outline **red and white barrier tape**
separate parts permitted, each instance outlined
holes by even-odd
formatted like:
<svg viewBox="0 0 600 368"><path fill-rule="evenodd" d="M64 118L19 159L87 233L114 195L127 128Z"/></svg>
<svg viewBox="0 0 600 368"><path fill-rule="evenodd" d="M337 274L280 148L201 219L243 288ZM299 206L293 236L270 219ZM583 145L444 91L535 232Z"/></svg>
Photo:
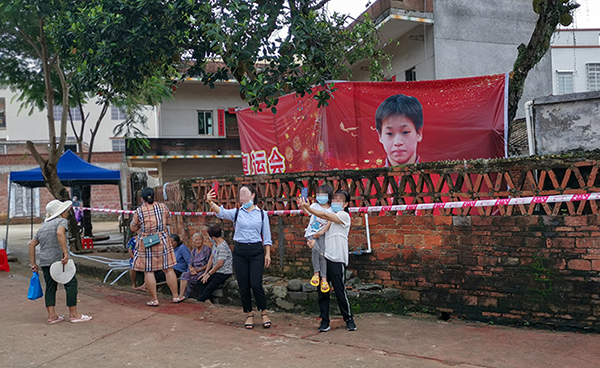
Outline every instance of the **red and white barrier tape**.
<svg viewBox="0 0 600 368"><path fill-rule="evenodd" d="M589 193L585 194L558 195L548 196L541 196L514 198L483 200L434 203L428 203L401 205L383 206L355 207L350 207L348 211L357 213L391 211L429 210L432 209L450 209L474 207L479 207L521 205L549 203L570 202L589 200L600 200L600 193ZM130 210L118 210L99 208L81 208L84 210L99 212L133 214L135 211ZM169 212L175 216L212 216L217 215L213 212ZM296 215L304 213L300 210L278 210L274 211L267 211L267 215Z"/></svg>

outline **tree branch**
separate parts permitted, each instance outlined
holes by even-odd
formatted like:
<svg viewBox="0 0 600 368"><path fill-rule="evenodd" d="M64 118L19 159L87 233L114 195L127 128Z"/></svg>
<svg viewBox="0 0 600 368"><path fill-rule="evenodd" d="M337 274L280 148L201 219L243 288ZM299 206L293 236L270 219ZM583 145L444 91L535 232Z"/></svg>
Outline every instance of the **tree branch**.
<svg viewBox="0 0 600 368"><path fill-rule="evenodd" d="M60 60L57 58L54 68L57 72L61 84L62 90L63 102L63 108L61 120L60 140L57 149L59 153L56 158L56 164L64 148L66 142L67 132L67 113L70 109L69 108L69 86L67 82L63 72L60 66Z"/></svg>
<svg viewBox="0 0 600 368"><path fill-rule="evenodd" d="M46 103L47 116L49 129L49 161L53 161L58 162L58 158L56 157L56 137L55 124L53 112L54 102L54 92L51 80L51 70L48 64L48 56L44 28L44 22L43 18L40 18L39 23L39 27L40 35L39 40L41 48L41 53L40 58L41 60L44 78ZM66 122L66 115L65 120Z"/></svg>
<svg viewBox="0 0 600 368"><path fill-rule="evenodd" d="M100 114L93 130L91 130L91 134L90 143L88 151L88 157L87 161L91 163L93 148L94 143L96 135L98 131L100 124L102 121L108 110L109 105L109 101L105 101Z"/></svg>
<svg viewBox="0 0 600 368"><path fill-rule="evenodd" d="M320 2L312 6L307 6L308 10L316 10L320 9L326 5L330 0L321 0Z"/></svg>
<svg viewBox="0 0 600 368"><path fill-rule="evenodd" d="M27 140L26 145L28 149L40 167L42 168L47 164L47 160L46 160L40 155L35 146L33 142Z"/></svg>
<svg viewBox="0 0 600 368"><path fill-rule="evenodd" d="M42 53L41 51L35 43L33 39L25 32L23 30L19 25L16 25L16 27L19 32L26 42L32 46L40 59L42 59Z"/></svg>

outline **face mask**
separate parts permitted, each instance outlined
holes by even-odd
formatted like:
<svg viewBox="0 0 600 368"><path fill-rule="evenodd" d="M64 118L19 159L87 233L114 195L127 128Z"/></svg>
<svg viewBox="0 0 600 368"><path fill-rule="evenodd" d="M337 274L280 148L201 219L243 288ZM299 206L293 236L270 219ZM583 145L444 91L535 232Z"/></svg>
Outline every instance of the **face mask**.
<svg viewBox="0 0 600 368"><path fill-rule="evenodd" d="M343 204L337 203L333 202L335 203L332 203L331 208L335 213L342 211L343 211Z"/></svg>
<svg viewBox="0 0 600 368"><path fill-rule="evenodd" d="M253 204L253 200L250 200L249 202L242 204L242 206L245 210L246 209L250 208Z"/></svg>
<svg viewBox="0 0 600 368"><path fill-rule="evenodd" d="M216 241L211 238L208 239L212 242L213 245L216 245Z"/></svg>
<svg viewBox="0 0 600 368"><path fill-rule="evenodd" d="M328 203L329 199L329 196L327 195L318 195L317 194L316 199L319 204L324 204Z"/></svg>

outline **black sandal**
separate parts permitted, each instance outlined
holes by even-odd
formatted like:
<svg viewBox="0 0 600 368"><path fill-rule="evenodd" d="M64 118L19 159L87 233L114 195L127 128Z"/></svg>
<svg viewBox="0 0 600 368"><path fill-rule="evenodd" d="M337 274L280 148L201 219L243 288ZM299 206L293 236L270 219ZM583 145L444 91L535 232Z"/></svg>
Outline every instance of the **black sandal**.
<svg viewBox="0 0 600 368"><path fill-rule="evenodd" d="M254 329L254 316L252 315L247 315L245 326L245 329L250 330ZM249 318L250 319L252 319L252 323L248 323Z"/></svg>
<svg viewBox="0 0 600 368"><path fill-rule="evenodd" d="M261 319L263 319L263 324L262 322L263 328L267 329L271 327L272 321L271 323L270 318L268 321L264 321L264 317L268 317L267 313L265 312L266 313L261 313Z"/></svg>

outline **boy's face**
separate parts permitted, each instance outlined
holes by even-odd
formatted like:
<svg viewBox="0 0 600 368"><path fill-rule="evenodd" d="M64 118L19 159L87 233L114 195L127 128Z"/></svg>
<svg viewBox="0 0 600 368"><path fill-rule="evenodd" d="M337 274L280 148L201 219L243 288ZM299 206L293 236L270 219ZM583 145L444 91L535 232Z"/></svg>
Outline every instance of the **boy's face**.
<svg viewBox="0 0 600 368"><path fill-rule="evenodd" d="M417 131L412 121L404 116L390 116L382 121L380 140L387 154L388 161L390 166L405 164L415 163L417 156L417 148L418 144L422 139L422 129Z"/></svg>

